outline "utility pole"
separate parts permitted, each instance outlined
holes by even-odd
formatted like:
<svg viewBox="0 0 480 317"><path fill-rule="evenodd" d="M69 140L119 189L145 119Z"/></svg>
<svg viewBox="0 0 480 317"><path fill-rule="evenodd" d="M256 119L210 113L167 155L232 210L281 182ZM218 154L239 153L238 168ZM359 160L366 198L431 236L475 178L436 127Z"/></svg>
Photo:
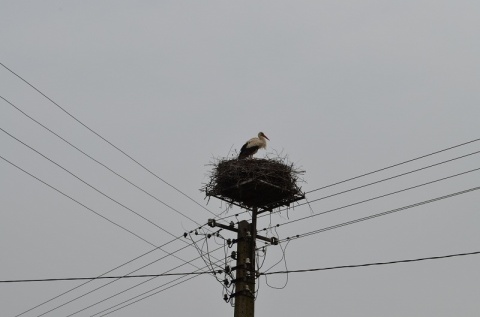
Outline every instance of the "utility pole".
<svg viewBox="0 0 480 317"><path fill-rule="evenodd" d="M237 253L237 260L235 284L235 290L236 290L234 299L235 303L234 313L234 317L254 317L255 287L255 246L254 234L255 228L249 224L245 219L238 224Z"/></svg>
<svg viewBox="0 0 480 317"><path fill-rule="evenodd" d="M234 227L233 222L229 225L225 225L218 223L213 219L208 220L209 227L217 227L237 233L237 239L233 242L237 244L236 261L236 266L228 270L235 271L235 279L231 280L235 287L235 292L229 297L234 300L234 317L254 317L254 306L256 295L255 291L256 277L256 240L259 239L274 245L278 245L278 239L274 237L269 238L256 234L256 223L258 210L256 207L252 209L252 223L245 220L238 222L238 228Z"/></svg>

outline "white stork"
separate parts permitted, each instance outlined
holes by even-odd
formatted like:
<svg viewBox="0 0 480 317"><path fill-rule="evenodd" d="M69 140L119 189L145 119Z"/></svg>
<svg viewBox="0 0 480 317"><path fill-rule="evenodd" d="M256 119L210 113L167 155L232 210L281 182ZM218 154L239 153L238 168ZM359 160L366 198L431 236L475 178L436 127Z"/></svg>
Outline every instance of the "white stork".
<svg viewBox="0 0 480 317"><path fill-rule="evenodd" d="M267 137L263 132L259 132L257 137L251 139L246 142L242 147L239 154L238 159L250 158L261 148L266 148L266 143L267 145L266 139L270 140Z"/></svg>

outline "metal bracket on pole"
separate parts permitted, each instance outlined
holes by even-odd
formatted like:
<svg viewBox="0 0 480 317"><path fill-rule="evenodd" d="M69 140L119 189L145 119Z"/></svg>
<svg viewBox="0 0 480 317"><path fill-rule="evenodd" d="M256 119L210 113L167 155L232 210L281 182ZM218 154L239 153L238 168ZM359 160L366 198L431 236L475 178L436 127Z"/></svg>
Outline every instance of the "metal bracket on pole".
<svg viewBox="0 0 480 317"><path fill-rule="evenodd" d="M213 228L213 227L217 227L234 232L238 233L238 229L231 225L225 225L218 223L217 223L215 219L208 219L208 225ZM273 245L278 245L278 238L274 237L272 237L268 238L257 234L256 238L269 243ZM252 235L248 236L251 237L251 236Z"/></svg>

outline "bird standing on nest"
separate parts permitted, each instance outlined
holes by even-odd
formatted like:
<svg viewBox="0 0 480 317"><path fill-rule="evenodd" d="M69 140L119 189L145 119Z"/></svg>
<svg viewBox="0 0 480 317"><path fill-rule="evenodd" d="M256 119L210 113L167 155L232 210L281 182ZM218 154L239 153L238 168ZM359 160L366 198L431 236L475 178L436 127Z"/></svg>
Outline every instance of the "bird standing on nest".
<svg viewBox="0 0 480 317"><path fill-rule="evenodd" d="M242 147L239 154L238 159L251 158L252 158L255 153L261 148L267 149L266 148L266 144L267 144L266 140L269 139L263 132L259 132L258 137L248 140Z"/></svg>

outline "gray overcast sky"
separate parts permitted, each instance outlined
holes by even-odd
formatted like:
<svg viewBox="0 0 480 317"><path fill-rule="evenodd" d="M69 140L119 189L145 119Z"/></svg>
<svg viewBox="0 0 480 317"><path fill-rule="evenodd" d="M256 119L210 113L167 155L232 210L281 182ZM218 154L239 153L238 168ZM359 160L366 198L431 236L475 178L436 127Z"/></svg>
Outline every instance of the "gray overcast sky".
<svg viewBox="0 0 480 317"><path fill-rule="evenodd" d="M290 160L306 171L303 191L308 191L393 164L479 138L480 98L480 3L476 1L273 1L0 1L0 62L30 82L78 119L199 203L199 206L132 162L4 68L0 66L0 95L21 110L113 170L198 223L204 224L211 215L225 208L218 200L206 201L199 190L207 180L212 157L225 157L262 130L271 139L267 151L288 153ZM285 289L270 288L262 276L255 312L260 316L479 316L480 255L441 260L289 275ZM97 276L152 249L151 245L121 229L1 159L0 280ZM479 251L480 197L477 191L290 242L285 252L288 269L302 269L386 261ZM102 195L9 136L8 132L115 200L177 236L197 225L109 172L29 119L5 101L0 99L1 156L93 210L155 244L167 243L173 237ZM116 312L109 316L233 316L233 309L222 300L222 288L212 276L200 276ZM478 171L277 228L280 239L478 186ZM324 200L281 213L259 220L260 229L349 204L480 167L477 154ZM116 282L48 313L43 316L90 316L174 279L161 277L87 308L143 280L128 279ZM15 316L82 283L54 282L50 283L0 284L1 316ZM306 195L309 201L480 150L477 142ZM38 316L106 283L102 281L87 284L21 316ZM109 274L121 276L166 255L158 250ZM162 273L184 263L169 256L136 274ZM281 247L270 247L262 271L281 260ZM199 253L190 246L176 254L184 260L193 260ZM268 278L270 286L283 287L287 276L277 275ZM169 253L187 245L180 239L164 247ZM190 272L197 269L187 264L172 272ZM286 269L283 261L271 271ZM203 268L201 259L191 263ZM222 249L212 255L223 258ZM235 207L227 215L241 211ZM210 240L209 249L218 247Z"/></svg>

